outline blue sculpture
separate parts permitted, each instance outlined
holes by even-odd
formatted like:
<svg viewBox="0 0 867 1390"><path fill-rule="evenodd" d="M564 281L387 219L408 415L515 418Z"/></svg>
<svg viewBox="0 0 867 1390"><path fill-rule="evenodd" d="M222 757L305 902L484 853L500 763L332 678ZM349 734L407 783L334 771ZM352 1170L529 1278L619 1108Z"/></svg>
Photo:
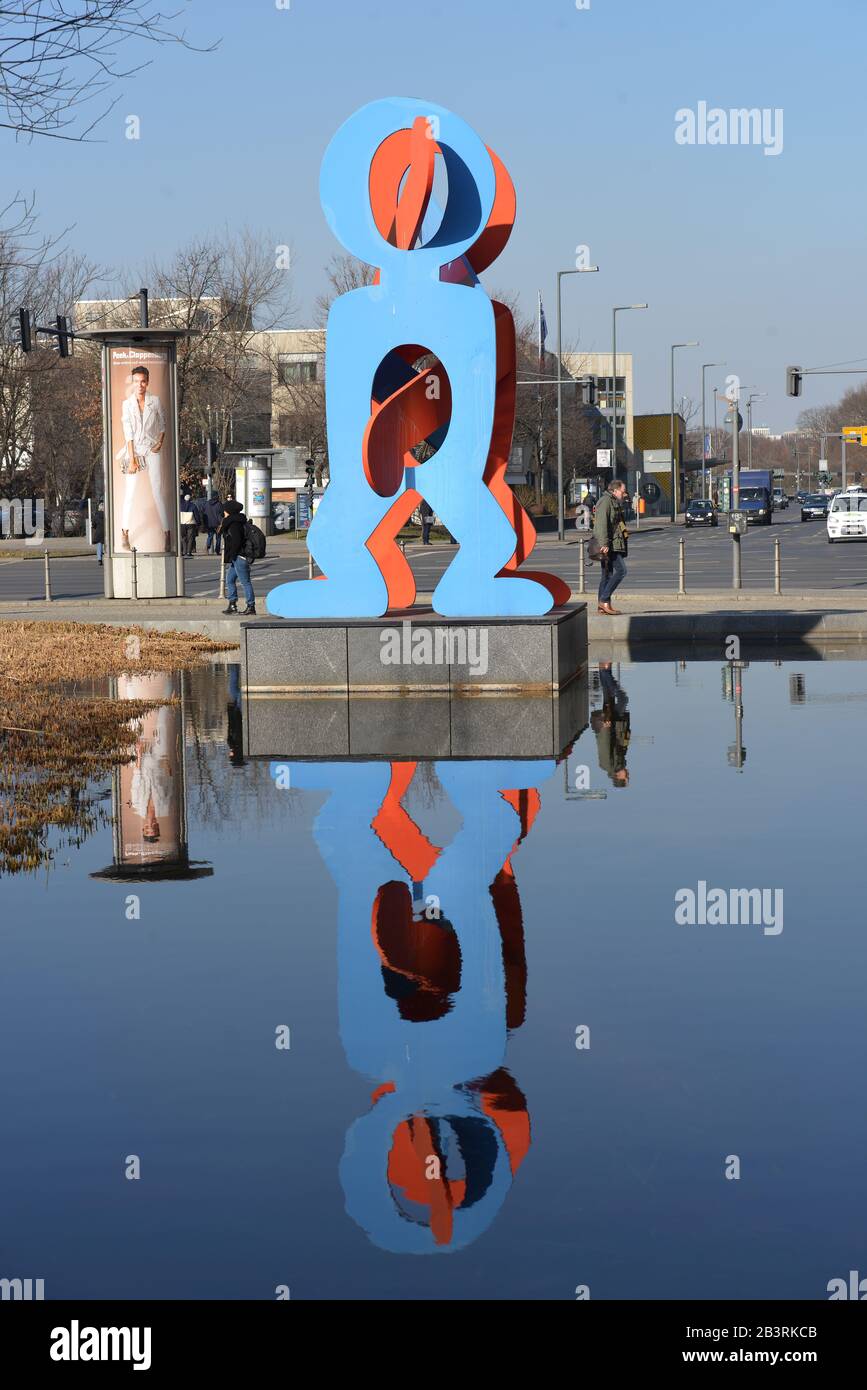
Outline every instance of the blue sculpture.
<svg viewBox="0 0 867 1390"><path fill-rule="evenodd" d="M376 283L341 296L332 304L327 324L326 379L330 482L310 528L309 547L325 577L278 586L267 597L269 612L289 619L371 617L411 604L416 590L410 569L396 544L396 533L423 496L461 546L434 592L433 607L445 617L539 615L568 598L568 588L551 576L517 574L517 566L532 547L535 533L504 481L514 413L514 329L505 306L492 304L476 275L502 250L514 219L514 192L503 165L464 121L432 103L403 98L377 101L356 112L337 132L325 153L320 182L322 204L332 230L350 253L379 268ZM420 243L431 201L436 154L442 155L448 180L448 195L438 230Z"/></svg>

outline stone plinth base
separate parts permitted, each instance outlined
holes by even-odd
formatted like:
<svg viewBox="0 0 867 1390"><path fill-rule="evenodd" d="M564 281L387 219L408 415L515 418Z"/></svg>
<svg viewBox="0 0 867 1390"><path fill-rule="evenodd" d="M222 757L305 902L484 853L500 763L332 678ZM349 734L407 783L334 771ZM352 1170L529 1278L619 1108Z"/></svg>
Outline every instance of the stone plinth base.
<svg viewBox="0 0 867 1390"><path fill-rule="evenodd" d="M281 620L241 624L242 683L248 695L297 694L342 697L357 695L444 695L461 698L478 695L529 696L557 696L575 677L587 660L587 605L580 603L534 618L441 619L429 609L416 608L377 619L289 621Z"/></svg>
<svg viewBox="0 0 867 1390"><path fill-rule="evenodd" d="M137 595L139 599L177 598L177 561L174 555L136 555ZM104 564L111 566L111 575L113 583L113 597L117 599L128 599L132 597L132 555L126 551L106 557Z"/></svg>

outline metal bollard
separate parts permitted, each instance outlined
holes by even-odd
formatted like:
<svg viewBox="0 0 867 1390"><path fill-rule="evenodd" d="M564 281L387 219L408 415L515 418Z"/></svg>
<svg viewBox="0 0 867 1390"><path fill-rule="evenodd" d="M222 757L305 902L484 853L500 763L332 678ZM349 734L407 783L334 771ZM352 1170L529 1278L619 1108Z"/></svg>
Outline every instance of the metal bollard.
<svg viewBox="0 0 867 1390"><path fill-rule="evenodd" d="M679 564L678 593L683 596L686 593L685 582L685 541L682 536L679 540Z"/></svg>
<svg viewBox="0 0 867 1390"><path fill-rule="evenodd" d="M586 592L585 571L585 557L586 553L585 546L585 542L582 538L579 542L579 560L578 583L578 592L582 594Z"/></svg>
<svg viewBox="0 0 867 1390"><path fill-rule="evenodd" d="M780 538L774 538L774 591L776 595L781 595L781 559Z"/></svg>
<svg viewBox="0 0 867 1390"><path fill-rule="evenodd" d="M45 601L48 602L52 601L51 583L50 576L50 566L49 553L46 548L44 555L44 573Z"/></svg>
<svg viewBox="0 0 867 1390"><path fill-rule="evenodd" d="M314 579L314 563L312 553L308 550L308 579Z"/></svg>
<svg viewBox="0 0 867 1390"><path fill-rule="evenodd" d="M131 599L138 601L137 573L137 549L133 546L132 554L131 589Z"/></svg>
<svg viewBox="0 0 867 1390"><path fill-rule="evenodd" d="M223 557L222 553L218 553L218 558L220 575L219 584L219 591L218 596L220 600L225 599L226 593L226 567L223 562Z"/></svg>

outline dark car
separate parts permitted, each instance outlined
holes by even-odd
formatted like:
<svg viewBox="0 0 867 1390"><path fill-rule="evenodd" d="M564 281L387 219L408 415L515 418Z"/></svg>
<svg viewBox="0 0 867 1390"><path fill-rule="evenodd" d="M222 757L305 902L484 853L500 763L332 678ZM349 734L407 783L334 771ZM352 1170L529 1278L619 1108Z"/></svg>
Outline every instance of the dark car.
<svg viewBox="0 0 867 1390"><path fill-rule="evenodd" d="M819 494L813 494L805 497L801 505L801 521L825 518L828 512L829 499L825 495Z"/></svg>
<svg viewBox="0 0 867 1390"><path fill-rule="evenodd" d="M688 527L695 525L718 526L718 514L712 502L708 500L693 499L686 505L684 520L684 525Z"/></svg>

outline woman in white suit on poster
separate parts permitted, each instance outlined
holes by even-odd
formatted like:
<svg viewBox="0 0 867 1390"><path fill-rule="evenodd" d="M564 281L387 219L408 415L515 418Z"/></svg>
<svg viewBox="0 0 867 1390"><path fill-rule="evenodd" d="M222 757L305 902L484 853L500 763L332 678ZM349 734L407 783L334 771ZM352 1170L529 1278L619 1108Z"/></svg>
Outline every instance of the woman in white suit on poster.
<svg viewBox="0 0 867 1390"><path fill-rule="evenodd" d="M140 364L132 370L133 395L122 403L122 422L126 454L122 469L125 475L125 488L121 519L122 547L126 550L131 549L129 534L135 496L140 476L145 472L149 475L152 495L164 532L164 547L166 552L171 551L171 533L162 475L162 454L166 429L164 412L159 398L148 391L149 370Z"/></svg>

